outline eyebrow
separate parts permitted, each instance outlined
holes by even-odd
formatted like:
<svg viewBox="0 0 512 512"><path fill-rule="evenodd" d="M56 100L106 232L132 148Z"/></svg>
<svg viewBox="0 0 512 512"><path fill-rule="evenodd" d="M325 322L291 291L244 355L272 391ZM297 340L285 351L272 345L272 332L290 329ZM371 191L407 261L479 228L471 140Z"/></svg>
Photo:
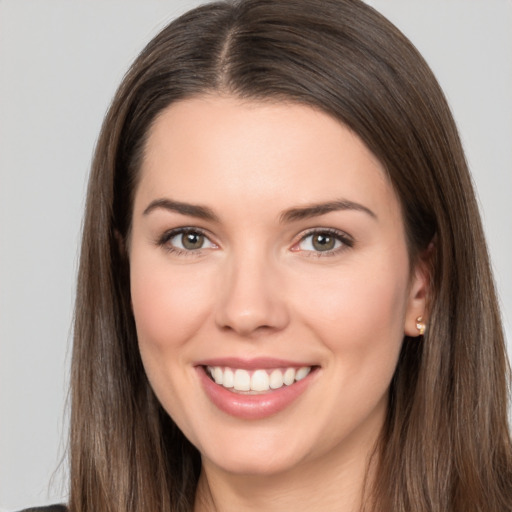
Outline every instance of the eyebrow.
<svg viewBox="0 0 512 512"><path fill-rule="evenodd" d="M217 216L210 208L204 206L181 202L165 198L153 200L144 211L142 215L147 215L157 209L162 209L178 213L184 215L190 216L210 221L218 222L219 220Z"/></svg>
<svg viewBox="0 0 512 512"><path fill-rule="evenodd" d="M343 199L315 204L294 208L287 210L280 215L280 223L287 223L320 216L331 212L348 210L359 211L367 214L372 218L377 219L377 215L367 207L355 202ZM162 209L214 222L219 222L218 216L209 208L204 206L191 204L165 198L153 200L144 211L142 215L147 215L157 209Z"/></svg>
<svg viewBox="0 0 512 512"><path fill-rule="evenodd" d="M359 211L367 214L374 219L377 219L377 215L371 210L365 206L355 202L343 199L322 203L314 204L296 208L289 209L281 214L280 219L282 223L292 222L323 215L332 212L350 210Z"/></svg>

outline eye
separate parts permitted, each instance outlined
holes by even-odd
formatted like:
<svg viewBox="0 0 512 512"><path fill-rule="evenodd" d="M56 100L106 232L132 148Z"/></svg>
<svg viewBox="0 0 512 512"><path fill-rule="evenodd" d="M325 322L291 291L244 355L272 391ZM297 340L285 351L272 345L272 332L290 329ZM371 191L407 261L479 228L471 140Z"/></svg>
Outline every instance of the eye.
<svg viewBox="0 0 512 512"><path fill-rule="evenodd" d="M325 255L336 253L346 247L353 247L353 240L345 234L336 230L316 230L306 234L300 240L292 249L296 251L303 251L315 253L325 253Z"/></svg>
<svg viewBox="0 0 512 512"><path fill-rule="evenodd" d="M160 239L159 244L165 246L170 252L194 252L203 249L216 248L217 246L200 230L193 228L181 228L170 231L164 234L162 238Z"/></svg>

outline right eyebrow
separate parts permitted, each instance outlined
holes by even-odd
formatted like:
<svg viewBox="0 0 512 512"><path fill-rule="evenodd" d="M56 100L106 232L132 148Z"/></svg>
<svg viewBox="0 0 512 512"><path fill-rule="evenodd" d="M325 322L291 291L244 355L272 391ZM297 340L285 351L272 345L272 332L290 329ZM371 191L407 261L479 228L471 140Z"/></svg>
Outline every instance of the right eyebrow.
<svg viewBox="0 0 512 512"><path fill-rule="evenodd" d="M280 217L280 222L292 222L323 215L335 211L341 211L350 210L362 212L377 220L377 215L367 207L361 204L351 201L343 199L336 200L317 204L307 205L303 207L293 208L282 213Z"/></svg>
<svg viewBox="0 0 512 512"><path fill-rule="evenodd" d="M209 208L201 205L197 205L173 200L166 198L161 198L152 201L146 208L143 213L143 215L147 215L157 209L162 209L178 213L184 215L198 218L209 221L218 222L219 219L215 213Z"/></svg>

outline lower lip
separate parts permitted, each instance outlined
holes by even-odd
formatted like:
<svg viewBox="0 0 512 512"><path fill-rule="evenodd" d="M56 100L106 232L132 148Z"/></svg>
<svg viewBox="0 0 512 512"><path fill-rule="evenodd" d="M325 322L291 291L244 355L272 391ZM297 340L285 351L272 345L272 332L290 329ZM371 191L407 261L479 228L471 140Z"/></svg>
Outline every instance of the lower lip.
<svg viewBox="0 0 512 512"><path fill-rule="evenodd" d="M278 389L259 394L241 394L230 391L222 386L217 384L207 375L204 367L200 366L196 367L204 390L209 398L219 409L228 414L242 419L253 420L262 419L273 415L285 409L304 393L311 381L316 371L312 370L305 378L289 386L284 386Z"/></svg>

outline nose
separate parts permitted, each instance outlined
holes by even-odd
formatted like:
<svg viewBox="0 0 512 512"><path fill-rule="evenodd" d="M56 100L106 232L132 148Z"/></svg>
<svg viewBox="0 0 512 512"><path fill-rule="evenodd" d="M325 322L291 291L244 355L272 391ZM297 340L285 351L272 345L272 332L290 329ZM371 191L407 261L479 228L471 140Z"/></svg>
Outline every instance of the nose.
<svg viewBox="0 0 512 512"><path fill-rule="evenodd" d="M257 336L259 334L276 332L285 328L289 322L289 313L286 302L285 290L277 264L262 256L255 255L237 259L233 257L226 267L221 280L217 301L216 316L216 322L219 328L231 331L245 337Z"/></svg>

